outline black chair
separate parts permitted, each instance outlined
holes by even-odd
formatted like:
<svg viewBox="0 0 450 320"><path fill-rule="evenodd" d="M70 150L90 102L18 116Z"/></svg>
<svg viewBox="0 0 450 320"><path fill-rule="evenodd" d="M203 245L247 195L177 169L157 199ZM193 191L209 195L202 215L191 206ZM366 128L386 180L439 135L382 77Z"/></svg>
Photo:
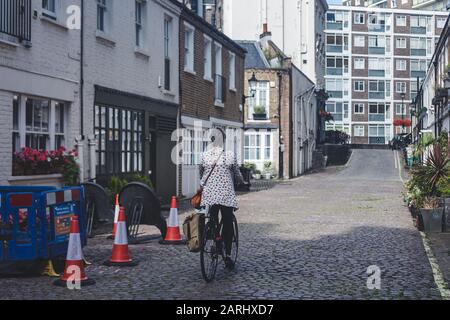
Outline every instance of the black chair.
<svg viewBox="0 0 450 320"><path fill-rule="evenodd" d="M121 191L119 197L120 204L126 209L126 220L130 245L133 244L147 242L161 237L154 237L149 236L145 237L139 237L139 229L140 225L149 225L156 226L160 231L163 238L165 237L167 229L166 221L163 215L163 209L159 200L154 190L145 184L137 182L133 182L126 185Z"/></svg>
<svg viewBox="0 0 450 320"><path fill-rule="evenodd" d="M89 182L83 184L85 196L85 213L86 213L84 221L86 229L86 232L89 237L93 237L93 229L96 229L100 223L105 223L113 220L113 215L114 213L111 206L110 200L104 188L100 185L93 183Z"/></svg>

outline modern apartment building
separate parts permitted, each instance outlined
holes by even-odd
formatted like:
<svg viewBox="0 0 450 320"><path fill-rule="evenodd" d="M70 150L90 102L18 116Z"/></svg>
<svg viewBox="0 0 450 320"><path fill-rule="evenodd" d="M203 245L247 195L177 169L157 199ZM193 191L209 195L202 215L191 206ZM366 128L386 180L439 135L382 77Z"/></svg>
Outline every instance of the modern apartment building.
<svg viewBox="0 0 450 320"><path fill-rule="evenodd" d="M441 11L445 10L448 4L448 0L344 0L342 5L348 6L352 6L374 8L389 8L421 10Z"/></svg>
<svg viewBox="0 0 450 320"><path fill-rule="evenodd" d="M355 144L385 144L397 134L410 132L411 127L409 109L410 104L418 92L418 83L424 78L436 45L448 15L445 11L423 11L408 9L355 6L331 6L326 16L326 89L330 97L325 109L333 115L334 121L327 123L326 130L341 130L351 135L351 142Z"/></svg>
<svg viewBox="0 0 450 320"><path fill-rule="evenodd" d="M271 31L273 40L279 47L307 77L313 81L319 89L324 88L325 48L324 28L325 24L325 17L328 6L326 0L283 0L268 0L264 1L256 0L225 0L223 4L223 32L235 40L258 40L261 33L265 26Z"/></svg>

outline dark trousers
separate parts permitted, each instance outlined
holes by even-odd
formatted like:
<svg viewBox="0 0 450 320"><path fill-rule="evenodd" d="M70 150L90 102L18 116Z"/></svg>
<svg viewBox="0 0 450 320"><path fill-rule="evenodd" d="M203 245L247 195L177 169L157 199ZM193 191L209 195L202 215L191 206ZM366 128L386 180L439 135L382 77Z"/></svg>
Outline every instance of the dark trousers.
<svg viewBox="0 0 450 320"><path fill-rule="evenodd" d="M215 220L218 225L219 223L218 214L220 210L223 226L222 236L225 244L226 254L231 255L232 244L233 236L233 214L234 208L220 205L215 205L210 208L210 213L211 217Z"/></svg>

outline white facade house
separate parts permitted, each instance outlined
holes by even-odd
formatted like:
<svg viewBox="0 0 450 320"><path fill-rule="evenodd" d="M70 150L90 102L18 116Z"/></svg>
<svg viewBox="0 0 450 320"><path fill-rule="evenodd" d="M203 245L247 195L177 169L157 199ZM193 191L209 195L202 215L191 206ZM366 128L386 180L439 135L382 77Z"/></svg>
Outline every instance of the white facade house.
<svg viewBox="0 0 450 320"><path fill-rule="evenodd" d="M67 28L66 21L69 16L65 9L71 5L80 6L80 0L47 1L33 0L22 4L23 11L17 10L18 1L10 1L0 13L1 26L0 31L0 185L34 185L38 184L59 185L58 176L12 176L12 154L24 147L53 150L61 146L71 148L75 147L75 137L79 135L80 77L80 31ZM19 24L20 28L11 27L13 23Z"/></svg>
<svg viewBox="0 0 450 320"><path fill-rule="evenodd" d="M259 36L266 26L272 33L273 39L286 55L292 58L293 63L313 81L314 81L319 89L324 87L325 49L325 38L324 34L325 22L325 16L328 6L325 0L288 0L284 1L274 0L262 1L258 0L226 0L223 5L223 32L233 39L240 40L258 40Z"/></svg>

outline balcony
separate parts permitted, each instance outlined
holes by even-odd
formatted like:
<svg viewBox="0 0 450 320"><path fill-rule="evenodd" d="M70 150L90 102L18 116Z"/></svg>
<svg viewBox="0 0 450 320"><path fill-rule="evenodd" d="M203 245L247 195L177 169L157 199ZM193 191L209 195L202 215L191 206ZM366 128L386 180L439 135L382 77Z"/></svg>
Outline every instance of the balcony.
<svg viewBox="0 0 450 320"><path fill-rule="evenodd" d="M368 27L369 32L385 32L386 29L384 24L369 24Z"/></svg>
<svg viewBox="0 0 450 320"><path fill-rule="evenodd" d="M382 92L369 92L369 99L385 99L385 93L384 91Z"/></svg>
<svg viewBox="0 0 450 320"><path fill-rule="evenodd" d="M31 0L0 0L0 33L15 37L21 42L24 41L31 41L31 17L32 13L31 4Z"/></svg>
<svg viewBox="0 0 450 320"><path fill-rule="evenodd" d="M327 53L342 53L343 51L343 46L341 45L327 45L326 48Z"/></svg>
<svg viewBox="0 0 450 320"><path fill-rule="evenodd" d="M326 73L327 75L342 76L343 74L343 68L328 68L326 69Z"/></svg>
<svg viewBox="0 0 450 320"><path fill-rule="evenodd" d="M343 98L343 92L341 91L327 91L328 94L330 98Z"/></svg>
<svg viewBox="0 0 450 320"><path fill-rule="evenodd" d="M411 49L411 56L426 56L427 54L427 50L425 49Z"/></svg>
<svg viewBox="0 0 450 320"><path fill-rule="evenodd" d="M411 71L411 78L416 78L418 77L422 79L425 78L426 74L426 71Z"/></svg>
<svg viewBox="0 0 450 320"><path fill-rule="evenodd" d="M385 115L383 114L369 114L369 121L378 122L384 122L385 120Z"/></svg>
<svg viewBox="0 0 450 320"><path fill-rule="evenodd" d="M384 77L385 75L385 70L369 70L368 73L369 76L376 77Z"/></svg>
<svg viewBox="0 0 450 320"><path fill-rule="evenodd" d="M332 114L334 121L343 121L343 114L341 113L332 113Z"/></svg>
<svg viewBox="0 0 450 320"><path fill-rule="evenodd" d="M327 22L327 29L332 30L343 30L343 23L341 22Z"/></svg>
<svg viewBox="0 0 450 320"><path fill-rule="evenodd" d="M413 34L426 34L427 30L427 28L425 27L411 27L410 33Z"/></svg>
<svg viewBox="0 0 450 320"><path fill-rule="evenodd" d="M386 138L384 137L369 137L369 144L386 144Z"/></svg>
<svg viewBox="0 0 450 320"><path fill-rule="evenodd" d="M384 55L386 52L386 51L385 47L369 47L368 49L368 53L371 54L380 54Z"/></svg>

